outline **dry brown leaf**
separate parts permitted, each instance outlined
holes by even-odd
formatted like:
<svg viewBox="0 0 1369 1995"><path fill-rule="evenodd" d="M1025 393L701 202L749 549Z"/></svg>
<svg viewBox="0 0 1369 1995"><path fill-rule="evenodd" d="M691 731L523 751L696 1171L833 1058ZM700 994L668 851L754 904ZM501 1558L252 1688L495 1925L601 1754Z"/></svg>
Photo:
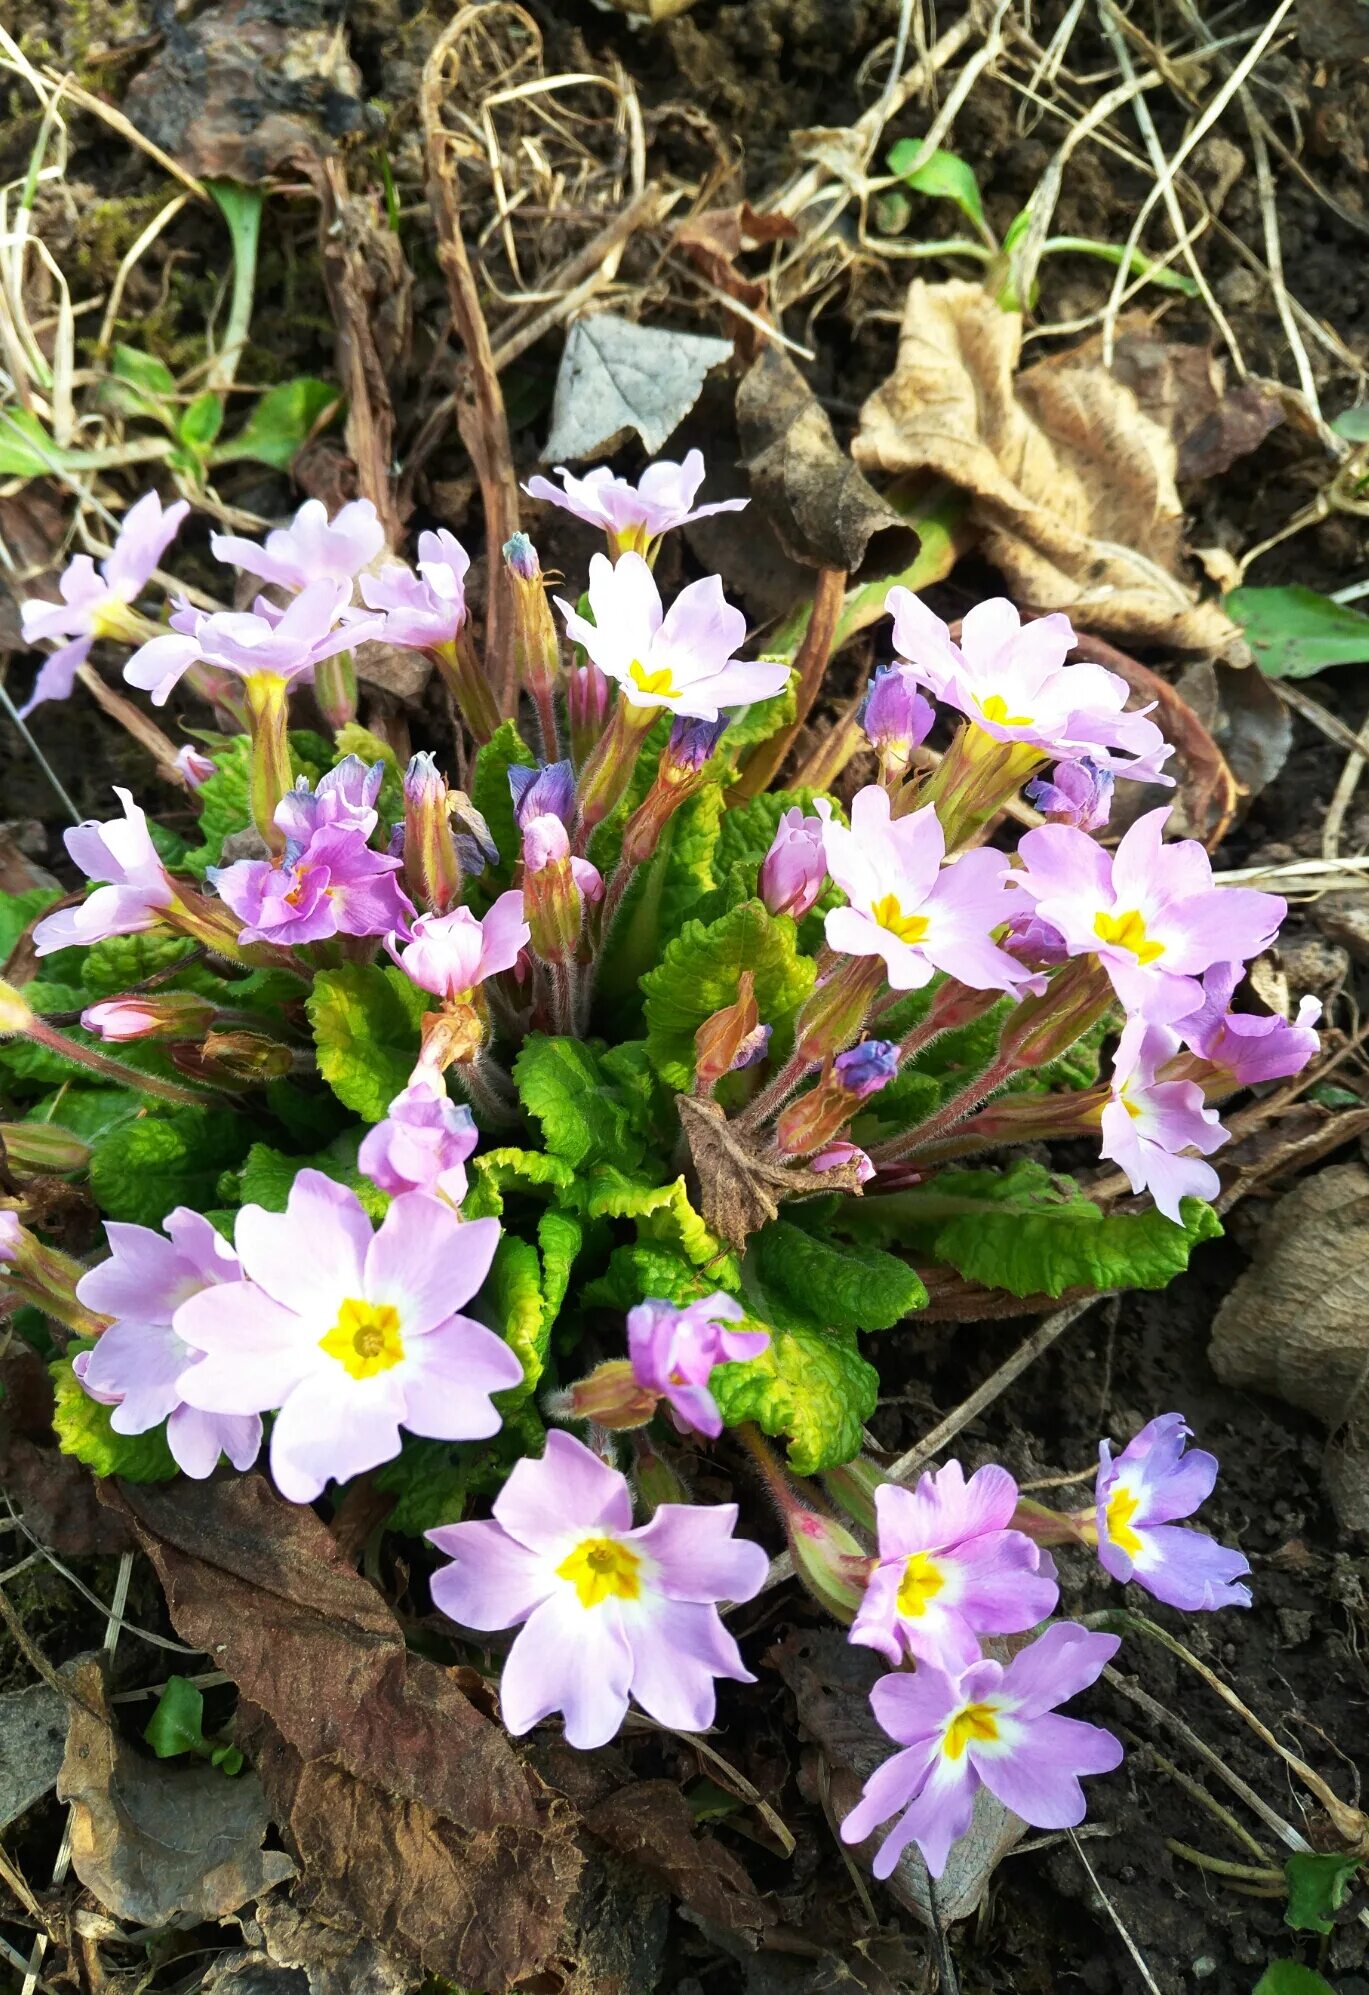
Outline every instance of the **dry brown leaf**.
<svg viewBox="0 0 1369 1995"><path fill-rule="evenodd" d="M737 267L736 258L748 249L797 235L797 227L789 216L776 212L759 213L746 201L731 207L705 210L681 224L674 241L715 287L754 313L764 312L768 303L768 282L749 276ZM751 320L740 314L729 314L729 329L741 357L751 361L766 341L766 333Z"/></svg>
<svg viewBox="0 0 1369 1995"><path fill-rule="evenodd" d="M346 1564L327 1528L308 1508L284 1504L257 1475L216 1483L102 1490L103 1498L128 1515L158 1569L176 1632L213 1656L263 1718L244 1713L273 1810L288 1824L303 1865L302 1891L328 1918L411 1954L432 1971L478 1987L501 1988L536 1971L555 1946L582 1863L566 1805L553 1797L465 1692L467 1675L407 1653L399 1625L378 1592Z"/></svg>
<svg viewBox="0 0 1369 1995"><path fill-rule="evenodd" d="M679 1093L675 1101L700 1187L700 1210L709 1227L731 1245L741 1250L750 1234L777 1216L781 1199L816 1195L825 1190L860 1190L856 1165L846 1164L820 1174L802 1165L784 1165L739 1136L717 1102Z"/></svg>
<svg viewBox="0 0 1369 1995"><path fill-rule="evenodd" d="M697 1831L687 1801L672 1780L641 1781L622 1788L585 1814L586 1827L620 1857L645 1869L697 1916L732 1931L755 1933L774 1923L774 1915L761 1900L741 1863L713 1836Z"/></svg>
<svg viewBox="0 0 1369 1995"><path fill-rule="evenodd" d="M830 1816L836 1824L856 1805L865 1778L889 1755L889 1741L876 1722L869 1704L869 1690L886 1666L874 1655L855 1649L834 1631L790 1635L770 1656L796 1699L800 1725L820 1748L826 1764L826 1797ZM942 1928L971 1915L980 1904L996 1866L1021 1838L1026 1827L984 1788L975 1798L971 1827L953 1848L945 1871L936 1884L937 1915ZM926 1866L915 1844L910 1846L886 1883L896 1900L930 1927L932 1923ZM874 1836L859 1848L867 1862L880 1839Z"/></svg>
<svg viewBox="0 0 1369 1995"><path fill-rule="evenodd" d="M1270 1392L1320 1418L1330 1430L1324 1468L1332 1500L1343 1528L1369 1530L1369 1172L1360 1162L1333 1166L1306 1178L1282 1198L1267 1217L1255 1259L1221 1305L1214 1320L1210 1356L1217 1375L1228 1384Z"/></svg>
<svg viewBox="0 0 1369 1995"><path fill-rule="evenodd" d="M0 1483L37 1541L64 1556L122 1552L134 1543L125 1522L98 1503L92 1476L77 1459L60 1451L50 1424L53 1405L52 1381L40 1358L21 1345L0 1360Z"/></svg>
<svg viewBox="0 0 1369 1995"><path fill-rule="evenodd" d="M766 344L743 378L737 393L736 412L742 459L750 475L755 499L770 520L787 554L808 565L853 571L860 566L872 535L888 528L906 529L906 523L888 507L837 441L828 418L793 361L775 343Z"/></svg>
<svg viewBox="0 0 1369 1995"><path fill-rule="evenodd" d="M1081 625L1181 649L1220 652L1239 662L1240 633L1217 605L1201 603L1181 575L1182 509L1176 486L1176 449L1166 430L1142 413L1134 394L1096 363L1067 354L1019 373L1022 316L1002 311L980 285L962 281L932 284L917 278L909 287L895 371L865 404L852 455L865 470L891 475L932 471L969 492L985 555L1002 572L1013 599L1037 612L1064 611Z"/></svg>
<svg viewBox="0 0 1369 1995"><path fill-rule="evenodd" d="M221 1919L293 1875L295 1866L282 1852L261 1849L270 1821L261 1787L251 1770L232 1779L202 1762L179 1768L141 1755L112 1728L101 1661L95 1657L73 1671L65 1755L57 1783L58 1798L71 1804L72 1863L79 1879L114 1917L154 1929Z"/></svg>
<svg viewBox="0 0 1369 1995"><path fill-rule="evenodd" d="M1167 340L1142 317L1126 327L1116 341L1112 371L1118 381L1133 391L1143 412L1168 432L1177 450L1177 480L1182 486L1221 474L1253 450L1284 420L1284 407L1277 391L1252 378L1228 387L1224 362L1207 346ZM1101 352L1101 339L1078 350L1078 359L1094 360Z"/></svg>
<svg viewBox="0 0 1369 1995"><path fill-rule="evenodd" d="M45 1682L37 1682L0 1695L0 1832L51 1789L62 1764L67 1726L68 1701L58 1690Z"/></svg>

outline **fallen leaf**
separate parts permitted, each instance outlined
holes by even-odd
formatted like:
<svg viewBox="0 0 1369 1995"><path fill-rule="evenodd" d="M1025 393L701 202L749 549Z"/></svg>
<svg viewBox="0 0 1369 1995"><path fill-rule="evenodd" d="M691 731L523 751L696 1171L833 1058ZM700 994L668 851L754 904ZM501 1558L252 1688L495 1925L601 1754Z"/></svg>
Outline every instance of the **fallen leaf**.
<svg viewBox="0 0 1369 1995"><path fill-rule="evenodd" d="M800 1725L821 1750L826 1767L829 1812L835 1827L857 1802L864 1780L891 1752L891 1742L878 1725L869 1704L869 1690L886 1666L875 1656L854 1648L838 1634L827 1630L792 1635L769 1654L796 1700ZM976 1796L970 1829L952 1848L945 1872L936 1882L937 1917L943 1928L975 1912L998 1864L1025 1834L1025 1825L982 1787ZM916 1845L910 1845L885 1885L897 1901L929 1926L933 1923L926 1866ZM868 1863L880 1838L874 1837L858 1848Z"/></svg>
<svg viewBox="0 0 1369 1995"><path fill-rule="evenodd" d="M335 142L368 127L361 74L347 53L344 39L332 22L293 20L284 8L276 19L256 0L225 0L177 23L147 67L130 82L122 104L137 129L199 177L230 179L252 185L331 150Z"/></svg>
<svg viewBox="0 0 1369 1995"><path fill-rule="evenodd" d="M125 1522L99 1503L93 1478L80 1462L59 1450L51 1425L53 1395L50 1374L35 1354L19 1346L0 1361L0 1482L36 1540L65 1557L130 1550L133 1540Z"/></svg>
<svg viewBox="0 0 1369 1995"><path fill-rule="evenodd" d="M62 1764L67 1727L67 1701L54 1687L42 1682L0 1695L0 1832L51 1789Z"/></svg>
<svg viewBox="0 0 1369 1995"><path fill-rule="evenodd" d="M1189 663L1174 682L1173 690L1189 708L1219 750L1243 798L1254 798L1270 785L1281 772L1291 748L1293 729L1290 711L1261 673L1235 669L1203 659Z"/></svg>
<svg viewBox="0 0 1369 1995"><path fill-rule="evenodd" d="M1177 481L1182 485L1219 475L1256 448L1285 417L1279 393L1257 380L1248 378L1229 388L1224 362L1207 346L1164 339L1144 318L1122 331L1115 343L1112 373L1134 393L1142 412L1168 432L1177 450ZM1091 360L1101 353L1101 339L1079 350L1079 357Z"/></svg>
<svg viewBox="0 0 1369 1995"><path fill-rule="evenodd" d="M1214 850L1227 830L1239 799L1235 778L1207 724L1178 687L1123 651L1089 633L1080 633L1076 655L1101 664L1123 677L1134 692L1156 710L1155 718L1167 740L1173 745L1182 779L1179 791L1180 817L1184 828ZM1138 794L1126 798L1113 817L1118 829L1124 828L1128 804L1133 818L1150 805L1139 786L1126 786Z"/></svg>
<svg viewBox="0 0 1369 1995"><path fill-rule="evenodd" d="M96 1657L72 1672L73 1690L83 1701L70 1703L65 1753L57 1783L58 1798L71 1805L71 1860L78 1877L113 1917L153 1929L221 1919L293 1875L296 1868L287 1855L260 1847L270 1824L265 1799L255 1775L247 1771L231 1781L209 1765L175 1767L143 1757L117 1734L110 1721L102 1662Z"/></svg>
<svg viewBox="0 0 1369 1995"><path fill-rule="evenodd" d="M860 566L873 534L892 527L907 532L906 523L879 495L837 440L829 419L793 361L772 342L762 349L738 388L736 412L742 459L749 473L756 500L770 520L787 554L803 563L852 571Z"/></svg>
<svg viewBox="0 0 1369 1995"><path fill-rule="evenodd" d="M1000 570L1015 601L1038 612L1065 611L1081 626L1188 650L1224 653L1240 663L1240 634L1219 606L1200 602L1181 574L1183 509L1176 488L1176 448L1166 431L1142 412L1134 394L1098 364L1068 353L1019 373L1022 316L1002 311L979 285L962 281L934 284L916 278L909 288L894 374L866 402L852 452L862 468L891 475L931 471L968 491L984 555Z"/></svg>
<svg viewBox="0 0 1369 1995"><path fill-rule="evenodd" d="M251 1945L216 1961L204 1981L201 1995L404 1995L416 1985L413 1968L374 1944L316 1921L278 1892L258 1902L252 1915L241 1914L238 1921Z"/></svg>
<svg viewBox="0 0 1369 1995"><path fill-rule="evenodd" d="M710 1229L737 1249L743 1248L749 1235L777 1216L780 1199L816 1195L825 1190L860 1190L857 1166L844 1164L824 1173L779 1163L737 1135L719 1103L679 1093L675 1100L700 1188L699 1208Z"/></svg>
<svg viewBox="0 0 1369 1995"><path fill-rule="evenodd" d="M550 432L542 457L551 463L574 462L605 453L630 431L636 431L648 453L657 453L696 403L708 373L733 357L730 342L636 324L607 312L578 319L570 328L558 371Z"/></svg>
<svg viewBox="0 0 1369 1995"><path fill-rule="evenodd" d="M652 1873L670 1893L701 1918L730 1930L755 1933L774 1923L774 1915L763 1902L739 1861L713 1836L697 1831L688 1803L672 1780L651 1780L624 1786L585 1814L585 1826L620 1857Z"/></svg>
<svg viewBox="0 0 1369 1995"><path fill-rule="evenodd" d="M519 1758L507 1736L466 1696L466 1674L407 1653L400 1627L376 1589L347 1565L327 1528L309 1509L283 1503L259 1475L215 1483L102 1490L103 1498L130 1517L161 1578L179 1636L211 1655L242 1692L239 1743L255 1758L263 1785L302 1862L298 1894L328 1919L414 1957L428 1970L480 1988L501 1988L535 1972L555 1947L583 1859L571 1833L570 1813Z"/></svg>
<svg viewBox="0 0 1369 1995"><path fill-rule="evenodd" d="M1216 1313L1209 1352L1216 1374L1227 1384L1269 1392L1318 1417L1330 1430L1323 1472L1342 1528L1369 1530L1369 1222L1369 1170L1357 1162L1332 1166L1302 1180L1276 1204L1266 1219L1255 1257Z"/></svg>
<svg viewBox="0 0 1369 1995"><path fill-rule="evenodd" d="M763 279L749 277L737 267L736 258L748 249L796 236L798 228L789 216L777 212L759 213L746 201L731 207L705 210L681 224L674 242L717 289L755 313L763 312L769 299L768 283ZM729 326L741 356L752 360L766 340L764 331L741 314L729 315Z"/></svg>

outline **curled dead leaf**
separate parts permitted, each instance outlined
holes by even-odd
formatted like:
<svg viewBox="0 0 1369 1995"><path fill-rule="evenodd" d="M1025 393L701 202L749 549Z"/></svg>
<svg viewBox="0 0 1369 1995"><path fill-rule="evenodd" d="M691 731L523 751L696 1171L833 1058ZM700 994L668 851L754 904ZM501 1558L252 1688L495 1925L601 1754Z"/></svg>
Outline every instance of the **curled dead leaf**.
<svg viewBox="0 0 1369 1995"><path fill-rule="evenodd" d="M114 1917L155 1929L221 1919L295 1874L289 1856L260 1847L270 1825L266 1802L255 1775L247 1770L233 1780L203 1762L181 1767L143 1757L113 1729L101 1661L95 1657L73 1671L65 1754L57 1784L59 1798L71 1804L72 1864L81 1881Z"/></svg>
<svg viewBox="0 0 1369 1995"><path fill-rule="evenodd" d="M159 1574L178 1635L211 1655L242 1692L244 1744L258 1754L262 1784L301 1858L301 1892L325 1917L414 1957L429 1970L477 1987L502 1988L536 1971L555 1948L582 1863L568 1806L551 1795L502 1732L466 1695L465 1674L408 1654L399 1625L376 1589L347 1565L327 1528L309 1509L283 1503L259 1475L215 1483L101 1490L104 1500L130 1518Z"/></svg>
<svg viewBox="0 0 1369 1995"><path fill-rule="evenodd" d="M1256 448L1272 430L1284 421L1284 407L1277 389L1250 377L1229 387L1224 362L1208 346L1165 339L1142 318L1121 332L1116 342L1112 370L1118 380L1133 391L1143 412L1168 432L1177 450L1177 479L1182 486L1219 475ZM1100 339L1079 350L1080 358L1092 359L1102 351Z"/></svg>
<svg viewBox="0 0 1369 1995"><path fill-rule="evenodd" d="M618 1790L585 1814L585 1826L620 1857L645 1869L697 1916L732 1931L755 1933L774 1923L774 1915L762 1901L744 1868L716 1838L696 1829L688 1804L672 1780L635 1782Z"/></svg>
<svg viewBox="0 0 1369 1995"><path fill-rule="evenodd" d="M1217 1375L1227 1384L1267 1391L1318 1417L1330 1430L1324 1469L1332 1501L1343 1528L1369 1530L1369 1170L1357 1162L1332 1166L1303 1179L1269 1213L1254 1260L1219 1308L1213 1324L1210 1357Z"/></svg>
<svg viewBox="0 0 1369 1995"><path fill-rule="evenodd" d="M742 458L751 477L754 497L768 517L788 555L808 565L853 571L860 566L872 536L885 529L906 527L899 514L886 504L835 437L830 421L793 361L773 342L763 348L739 384L736 411Z"/></svg>
<svg viewBox="0 0 1369 1995"><path fill-rule="evenodd" d="M852 455L864 469L892 475L932 471L967 491L985 555L1003 574L1014 600L1037 611L1064 611L1082 625L1185 650L1221 652L1240 662L1241 633L1218 606L1200 602L1181 574L1183 510L1176 487L1176 450L1168 431L1143 413L1134 394L1095 361L1068 353L1019 373L1022 316L1003 311L980 285L962 281L932 284L917 278L909 287L894 373L865 403Z"/></svg>
<svg viewBox="0 0 1369 1995"><path fill-rule="evenodd" d="M742 1249L750 1234L778 1215L779 1200L839 1189L860 1192L858 1168L849 1163L820 1174L800 1165L785 1165L754 1147L736 1131L717 1102L679 1093L676 1103L700 1189L700 1209L708 1226L730 1245Z"/></svg>

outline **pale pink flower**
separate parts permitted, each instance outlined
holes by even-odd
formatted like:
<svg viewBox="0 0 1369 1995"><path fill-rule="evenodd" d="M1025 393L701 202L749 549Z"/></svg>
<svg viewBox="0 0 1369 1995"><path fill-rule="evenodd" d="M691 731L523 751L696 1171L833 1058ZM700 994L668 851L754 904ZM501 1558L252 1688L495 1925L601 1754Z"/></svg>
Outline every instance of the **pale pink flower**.
<svg viewBox="0 0 1369 1995"><path fill-rule="evenodd" d="M173 888L148 832L145 813L134 803L130 792L115 785L114 792L123 807L124 817L103 822L90 820L65 832L63 841L72 860L91 881L102 883L80 905L49 914L34 927L32 939L35 953L41 956L69 946L87 946L108 937L142 932L157 925L162 911L174 901Z"/></svg>
<svg viewBox="0 0 1369 1995"><path fill-rule="evenodd" d="M1162 1080L1156 1076L1179 1051L1178 1034L1163 1026L1149 1025L1141 1015L1128 1019L1113 1058L1110 1099L1101 1111L1101 1155L1116 1163L1127 1175L1133 1192L1149 1191L1158 1209L1177 1224L1182 1224L1181 1200L1188 1195L1211 1200L1221 1188L1217 1172L1192 1150L1208 1155L1230 1139L1215 1110L1205 1106L1201 1087L1191 1080Z"/></svg>
<svg viewBox="0 0 1369 1995"><path fill-rule="evenodd" d="M1173 1413L1150 1420L1114 1461L1108 1440L1101 1441L1094 1519L1100 1562L1111 1577L1123 1583L1133 1580L1163 1602L1187 1612L1251 1605L1249 1562L1242 1553L1175 1521L1190 1516L1214 1489L1218 1468L1216 1457L1202 1450L1184 1450L1191 1433L1182 1415Z"/></svg>
<svg viewBox="0 0 1369 1995"><path fill-rule="evenodd" d="M466 1162L477 1146L478 1136L470 1108L451 1099L441 1076L420 1071L389 1105L386 1117L367 1132L358 1151L358 1167L380 1189L392 1195L421 1191L445 1198L453 1207L459 1207L467 1192Z"/></svg>
<svg viewBox="0 0 1369 1995"><path fill-rule="evenodd" d="M629 1356L637 1383L665 1399L679 1428L715 1438L722 1433L722 1417L707 1384L712 1371L720 1363L747 1360L760 1355L770 1344L769 1330L744 1331L726 1327L744 1320L745 1312L740 1303L724 1293L719 1292L683 1307L650 1298L629 1311L627 1321Z"/></svg>
<svg viewBox="0 0 1369 1995"><path fill-rule="evenodd" d="M212 534L209 542L216 559L268 584L296 593L321 580L349 584L383 551L384 531L371 500L361 498L343 505L330 521L322 501L310 498L299 508L289 526L270 531L262 545L236 535Z"/></svg>
<svg viewBox="0 0 1369 1995"><path fill-rule="evenodd" d="M459 541L445 528L419 534L417 572L402 563L387 564L378 573L361 577L361 597L371 610L383 613L382 640L399 648L433 650L452 643L468 618L465 581L471 558Z"/></svg>
<svg viewBox="0 0 1369 1995"><path fill-rule="evenodd" d="M523 894L512 890L501 895L481 920L462 905L446 915L421 915L413 922L411 938L402 953L395 947L395 936L387 938L388 952L416 985L447 1001L465 998L488 977L512 968L531 936L523 911Z"/></svg>
<svg viewBox="0 0 1369 1995"><path fill-rule="evenodd" d="M172 631L148 640L127 660L123 675L126 683L150 693L154 705L163 705L186 670L197 661L244 679L260 675L281 680L310 682L317 664L380 634L381 618L351 608L351 581L325 578L307 585L282 610L259 595L251 612L202 612L181 604L171 617Z"/></svg>
<svg viewBox="0 0 1369 1995"><path fill-rule="evenodd" d="M634 551L647 557L665 532L717 514L739 511L749 504L745 497L696 505L696 496L706 474L702 451L690 450L681 464L661 460L646 467L636 487L602 465L578 477L561 466L554 467L565 488L561 490L542 475L532 477L523 488L529 495L567 511L604 531L614 554Z"/></svg>

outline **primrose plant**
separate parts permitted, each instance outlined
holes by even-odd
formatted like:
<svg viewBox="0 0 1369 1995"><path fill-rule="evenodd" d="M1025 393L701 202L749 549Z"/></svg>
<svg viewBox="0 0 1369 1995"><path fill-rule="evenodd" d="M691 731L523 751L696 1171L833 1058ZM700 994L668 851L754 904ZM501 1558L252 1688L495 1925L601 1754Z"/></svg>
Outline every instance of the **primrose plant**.
<svg viewBox="0 0 1369 1995"><path fill-rule="evenodd" d="M500 1688L511 1732L561 1713L573 1745L608 1741L632 1702L666 1726L710 1726L718 1679L752 1680L724 1614L767 1584L767 1554L738 1530L738 1505L690 1501L689 1466L706 1449L745 1499L771 1498L800 1577L888 1670L873 1688L874 1714L897 1745L841 1831L858 1842L893 1821L874 1862L884 1876L912 1841L939 1874L982 1785L1029 1824L1058 1828L1082 1817L1080 1778L1117 1765L1118 1742L1056 1708L1098 1678L1117 1636L1052 1619L1059 1595L1049 1547L1095 1548L1104 1571L1188 1612L1247 1602L1244 1558L1179 1523L1209 1494L1217 1466L1167 1414L1100 1462L1095 1502L1061 1514L1022 1498L1005 1468L947 1465L907 1490L862 1449L878 1399L877 1342L939 1294L1039 1296L1165 1283L1211 1233L1223 1100L1297 1071L1316 1051L1315 1005L1290 1022L1231 1009L1246 964L1276 937L1284 903L1215 881L1201 845L1166 841L1167 809L1143 811L1114 846L1102 841L1117 783L1167 784L1168 745L1117 676L1072 654L1069 622L984 601L952 632L905 588L890 590L894 648L862 711L879 776L843 804L805 789L749 795L747 760L794 716L787 657L744 657L745 620L710 576L664 602L652 568L665 534L701 512L699 454L630 483L602 470L529 488L605 530L583 597L550 603L528 538L505 547L511 673L487 671L467 604L468 554L449 532L423 533L414 566L392 557L364 500L330 518L315 500L262 542L213 534L212 555L258 590L245 611L145 602L186 510L141 499L100 568L79 557L24 628L54 645L33 700L67 697L95 645L124 647L124 680L196 722L176 761L184 836L120 789L118 813L66 836L88 892L0 897L10 982L0 987L0 1279L16 1324L51 1361L60 1444L100 1474L143 1480L247 1471L263 1451L282 1498L309 1504L367 1476L393 1531L432 1539L432 1598L461 1631L516 1629ZM356 711L371 645L422 653L459 718L451 759ZM1020 1146L1091 1138L1099 1163L1069 1178ZM1005 850L1006 814L1024 790L1044 821Z"/></svg>

